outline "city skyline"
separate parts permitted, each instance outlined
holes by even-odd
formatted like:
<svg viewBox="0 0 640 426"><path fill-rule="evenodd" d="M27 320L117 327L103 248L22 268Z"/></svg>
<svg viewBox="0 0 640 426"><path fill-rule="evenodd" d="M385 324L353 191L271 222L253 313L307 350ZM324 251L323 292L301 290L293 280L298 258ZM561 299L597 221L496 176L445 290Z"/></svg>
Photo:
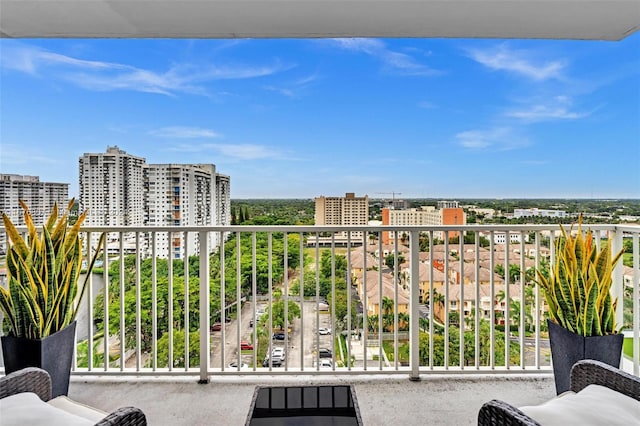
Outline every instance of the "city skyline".
<svg viewBox="0 0 640 426"><path fill-rule="evenodd" d="M393 191L405 198L640 198L640 33L618 42L530 40L411 39L236 40L0 40L1 74L0 173L39 176L42 181L70 183L69 196L78 196L78 158L85 153L99 153L116 144L129 154L146 158L148 163L211 163L231 179L231 198L313 198L321 195L340 196L347 192L383 198Z"/></svg>

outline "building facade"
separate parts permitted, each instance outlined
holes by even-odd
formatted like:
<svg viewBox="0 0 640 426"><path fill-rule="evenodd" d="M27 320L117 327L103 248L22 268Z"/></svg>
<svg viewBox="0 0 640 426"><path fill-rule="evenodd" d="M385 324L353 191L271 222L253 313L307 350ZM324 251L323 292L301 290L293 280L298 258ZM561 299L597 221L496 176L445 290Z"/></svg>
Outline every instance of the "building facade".
<svg viewBox="0 0 640 426"><path fill-rule="evenodd" d="M322 196L315 198L315 210L314 217L316 225L358 226L367 225L369 216L369 199L367 195L360 197L356 197L354 193L346 193L344 197L330 197ZM362 240L363 236L363 232L359 231L350 233L350 238L354 240ZM336 234L336 238L347 239L347 232Z"/></svg>
<svg viewBox="0 0 640 426"><path fill-rule="evenodd" d="M217 174L214 164L147 164L144 158L130 155L116 147L108 147L105 154L84 154L80 159L80 192L81 208L89 209L87 226L213 226L230 224L230 180L228 176ZM177 259L199 254L200 241L197 234L191 233L185 240L185 233L156 232L145 235L140 250L149 256ZM208 237L209 248L212 252L221 242L221 233L211 232ZM125 235L125 243L134 244L135 235Z"/></svg>
<svg viewBox="0 0 640 426"><path fill-rule="evenodd" d="M62 214L65 210L69 201L69 183L41 182L38 176L33 176L10 174L0 174L0 211L6 214L16 226L25 225L23 211L19 201L24 201L28 207L35 225L43 225L55 204L59 206L59 213Z"/></svg>
<svg viewBox="0 0 640 426"><path fill-rule="evenodd" d="M466 225L466 214L463 209L458 207L456 202L441 202L437 205L455 205L456 207L447 207L437 208L433 206L424 206L417 208L404 209L400 210L392 209L382 209L382 219L383 225L410 226L418 226L425 225L429 226L450 225ZM382 236L383 240L383 244L391 244L395 238L395 232L384 231ZM444 232L438 231L434 233L434 238L444 239ZM454 238L459 236L459 231L449 231L449 238ZM398 238L404 238L400 234Z"/></svg>
<svg viewBox="0 0 640 426"><path fill-rule="evenodd" d="M143 180L143 166L145 162L144 158L128 154L124 151L115 146L107 148L106 153L85 153L79 160L79 195L80 211L89 210L85 222L85 226L144 226L145 212L145 198Z"/></svg>

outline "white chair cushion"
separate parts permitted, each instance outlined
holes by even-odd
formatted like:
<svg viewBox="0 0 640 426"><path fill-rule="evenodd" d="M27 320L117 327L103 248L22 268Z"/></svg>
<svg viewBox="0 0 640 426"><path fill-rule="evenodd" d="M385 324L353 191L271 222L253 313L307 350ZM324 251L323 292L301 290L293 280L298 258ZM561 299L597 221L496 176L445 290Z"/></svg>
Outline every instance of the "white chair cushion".
<svg viewBox="0 0 640 426"><path fill-rule="evenodd" d="M101 420L109 414L102 411L73 400L65 396L59 396L47 402L50 405L63 410L69 413L74 414L87 419L95 423Z"/></svg>
<svg viewBox="0 0 640 426"><path fill-rule="evenodd" d="M26 425L33 426L86 426L96 424L94 422L82 417L72 414L43 402L35 393L28 392L24 392L0 399L0 425L5 426L22 426Z"/></svg>
<svg viewBox="0 0 640 426"><path fill-rule="evenodd" d="M566 392L559 396L538 406L528 406L518 408L543 426L594 425L618 425L623 426L640 425L640 402L632 398L600 385L589 385L578 393Z"/></svg>

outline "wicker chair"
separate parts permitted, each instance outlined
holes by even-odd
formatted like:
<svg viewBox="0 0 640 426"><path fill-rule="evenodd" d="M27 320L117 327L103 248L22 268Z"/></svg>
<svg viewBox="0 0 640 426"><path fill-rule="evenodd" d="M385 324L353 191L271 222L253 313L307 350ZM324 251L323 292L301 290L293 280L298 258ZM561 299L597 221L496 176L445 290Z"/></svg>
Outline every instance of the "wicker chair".
<svg viewBox="0 0 640 426"><path fill-rule="evenodd" d="M640 378L598 361L590 360L581 360L572 367L570 391L578 392L591 384L601 385L640 401ZM478 425L513 425L540 426L540 424L517 408L503 401L497 400L492 400L481 407L478 417Z"/></svg>
<svg viewBox="0 0 640 426"><path fill-rule="evenodd" d="M51 400L51 380L49 374L45 371L38 368L30 367L12 373L0 378L0 398L4 398L16 394L24 392L33 392L44 402ZM145 415L140 409L133 407L122 407L110 413L96 424L96 426L144 426L147 424Z"/></svg>

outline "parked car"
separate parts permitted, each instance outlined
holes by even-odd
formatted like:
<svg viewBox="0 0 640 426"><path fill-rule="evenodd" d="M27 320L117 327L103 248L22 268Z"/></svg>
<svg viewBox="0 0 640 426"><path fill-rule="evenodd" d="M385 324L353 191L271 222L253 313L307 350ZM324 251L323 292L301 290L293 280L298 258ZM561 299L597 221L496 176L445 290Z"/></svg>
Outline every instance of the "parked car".
<svg viewBox="0 0 640 426"><path fill-rule="evenodd" d="M329 306L328 303L324 302L319 302L318 305L318 310L321 311L325 311L329 310Z"/></svg>
<svg viewBox="0 0 640 426"><path fill-rule="evenodd" d="M321 358L319 361L319 365L314 358L313 365L313 366L315 369L318 364L322 370L323 367L324 368L329 368L329 369L333 368L333 361L330 359L325 358Z"/></svg>
<svg viewBox="0 0 640 426"><path fill-rule="evenodd" d="M332 358L332 352L330 349L326 348L320 348L318 351L320 359L321 358Z"/></svg>
<svg viewBox="0 0 640 426"><path fill-rule="evenodd" d="M280 358L282 360L286 359L285 358L285 352L284 348L280 347L276 347L272 349L272 353L271 354L274 359L276 358Z"/></svg>
<svg viewBox="0 0 640 426"><path fill-rule="evenodd" d="M254 348L252 344L248 342L241 342L240 345L240 349L243 350L253 350Z"/></svg>
<svg viewBox="0 0 640 426"><path fill-rule="evenodd" d="M283 361L282 359L275 357L274 356L272 360L271 358L271 365L274 367L279 367L282 365ZM264 367L268 367L270 363L270 358L268 354L264 359L262 365Z"/></svg>
<svg viewBox="0 0 640 426"><path fill-rule="evenodd" d="M285 333L283 332L275 332L277 333L273 333L273 340L285 340Z"/></svg>
<svg viewBox="0 0 640 426"><path fill-rule="evenodd" d="M320 327L318 330L318 333L321 335L327 335L331 334L331 328L324 327Z"/></svg>
<svg viewBox="0 0 640 426"><path fill-rule="evenodd" d="M221 323L214 323L210 328L210 332L219 331L223 328L222 327Z"/></svg>

